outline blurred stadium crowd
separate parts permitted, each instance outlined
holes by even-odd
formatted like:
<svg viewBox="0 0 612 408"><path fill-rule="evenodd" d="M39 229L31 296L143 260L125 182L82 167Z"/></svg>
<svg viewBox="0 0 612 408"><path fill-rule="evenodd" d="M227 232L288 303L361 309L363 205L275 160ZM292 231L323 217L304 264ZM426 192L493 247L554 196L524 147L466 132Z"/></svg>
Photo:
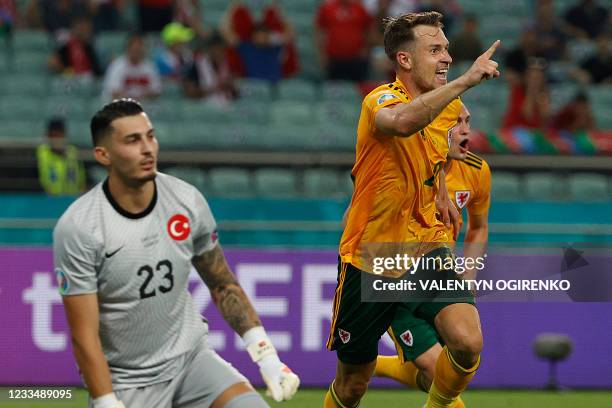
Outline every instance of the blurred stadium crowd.
<svg viewBox="0 0 612 408"><path fill-rule="evenodd" d="M571 154L612 154L612 114L612 66L609 0L528 0L506 1L462 0L244 0L0 0L0 71L2 75L0 109L0 141L2 145L39 144L48 119L64 119L69 142L84 149L91 146L88 121L104 102L123 95L140 99L152 119L163 151L354 152L356 126L362 97L381 82L392 80L392 67L385 55L382 39L383 18L417 10L439 10L445 15L445 31L451 43L451 78L459 76L494 39L502 39L502 51L496 59L502 64L502 79L472 89L463 97L471 111L474 134L469 148L482 153ZM301 179L299 190L307 190L312 183L316 191L350 191L349 183L343 183L343 174L319 168L312 175ZM253 188L252 174L236 168L220 170L220 182L229 192ZM295 185L294 176L272 171L262 183L282 191ZM203 189L210 177L191 167L175 170Z"/></svg>

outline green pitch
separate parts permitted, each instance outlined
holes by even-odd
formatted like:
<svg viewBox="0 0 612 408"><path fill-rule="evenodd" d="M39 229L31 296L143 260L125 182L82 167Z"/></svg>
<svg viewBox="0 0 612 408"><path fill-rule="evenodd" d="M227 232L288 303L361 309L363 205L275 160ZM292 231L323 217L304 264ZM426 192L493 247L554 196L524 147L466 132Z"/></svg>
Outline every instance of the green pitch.
<svg viewBox="0 0 612 408"><path fill-rule="evenodd" d="M465 394L464 399L467 406L471 408L540 408L544 407L567 408L583 407L596 408L612 408L612 391L570 391L558 393L535 391L517 391L495 390L493 391L471 391ZM411 391L370 389L359 407L364 408L377 408L383 406L389 408L399 407L406 408L421 408L425 400L425 395L419 392ZM72 401L11 401L7 399L6 389L1 390L0 407L5 408L56 408L81 408L87 406L87 393L83 390L77 390ZM320 408L325 391L321 389L306 389L300 391L291 401L284 403L271 403L272 408Z"/></svg>

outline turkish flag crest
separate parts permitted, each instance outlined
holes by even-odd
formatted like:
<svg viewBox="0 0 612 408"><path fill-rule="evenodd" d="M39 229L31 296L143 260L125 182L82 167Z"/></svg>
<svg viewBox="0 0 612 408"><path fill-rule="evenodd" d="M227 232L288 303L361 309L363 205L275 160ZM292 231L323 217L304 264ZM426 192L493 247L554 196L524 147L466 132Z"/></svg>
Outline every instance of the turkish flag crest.
<svg viewBox="0 0 612 408"><path fill-rule="evenodd" d="M344 344L348 343L350 340L350 332L348 332L340 328L339 327L338 332L339 336L341 340Z"/></svg>
<svg viewBox="0 0 612 408"><path fill-rule="evenodd" d="M468 202L471 195L471 191L456 191L455 193L455 197L457 205L460 209L464 208L465 206Z"/></svg>
<svg viewBox="0 0 612 408"><path fill-rule="evenodd" d="M168 220L167 229L168 233L173 240L180 241L184 240L188 237L190 232L190 228L189 219L185 215L181 214L176 214Z"/></svg>

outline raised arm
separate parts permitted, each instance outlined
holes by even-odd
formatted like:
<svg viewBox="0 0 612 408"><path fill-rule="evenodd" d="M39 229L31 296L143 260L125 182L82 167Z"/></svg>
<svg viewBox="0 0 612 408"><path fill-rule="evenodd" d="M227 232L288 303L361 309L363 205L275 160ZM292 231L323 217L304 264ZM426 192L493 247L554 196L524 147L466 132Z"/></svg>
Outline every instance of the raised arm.
<svg viewBox="0 0 612 408"><path fill-rule="evenodd" d="M468 89L479 84L482 80L497 77L501 74L497 71L498 63L490 59L501 42L497 39L488 50L483 53L465 73L458 78L440 87L420 95L409 103L396 104L378 111L375 116L375 124L382 133L397 136L411 136L431 123L449 103Z"/></svg>

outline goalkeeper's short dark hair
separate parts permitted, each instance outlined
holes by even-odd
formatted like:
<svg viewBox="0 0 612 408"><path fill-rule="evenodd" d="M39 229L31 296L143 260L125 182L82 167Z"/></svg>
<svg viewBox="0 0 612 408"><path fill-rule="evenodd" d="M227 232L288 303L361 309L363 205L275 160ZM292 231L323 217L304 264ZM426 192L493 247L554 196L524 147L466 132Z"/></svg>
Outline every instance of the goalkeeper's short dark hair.
<svg viewBox="0 0 612 408"><path fill-rule="evenodd" d="M111 133L112 129L112 122L117 119L129 116L137 115L143 112L145 112L139 102L130 98L123 98L112 101L106 105L94 115L91 121L90 126L92 137L93 145L97 147L103 138Z"/></svg>

